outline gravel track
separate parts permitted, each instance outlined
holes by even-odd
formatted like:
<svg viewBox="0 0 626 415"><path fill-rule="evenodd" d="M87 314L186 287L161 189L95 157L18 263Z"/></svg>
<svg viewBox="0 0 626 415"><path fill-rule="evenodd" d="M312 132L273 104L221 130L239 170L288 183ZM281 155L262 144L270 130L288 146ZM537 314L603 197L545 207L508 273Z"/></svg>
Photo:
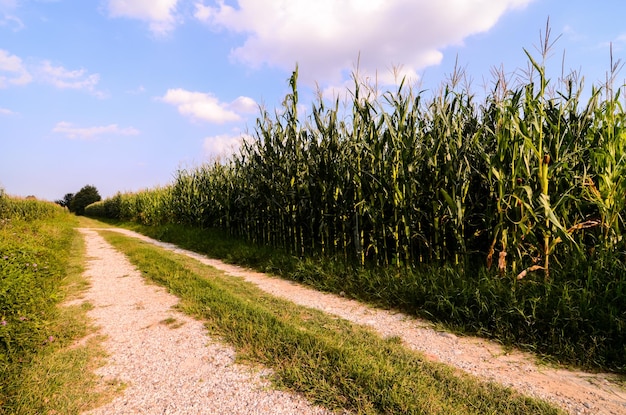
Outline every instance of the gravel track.
<svg viewBox="0 0 626 415"><path fill-rule="evenodd" d="M88 314L100 328L100 333L106 335L104 346L109 355L108 363L96 372L105 381L121 381L127 385L124 393L109 404L87 413L93 415L130 414L288 414L321 415L332 413L312 405L298 395L272 389L267 377L269 371L234 363L235 353L233 349L216 342L209 337L203 323L171 308L178 302L178 298L166 292L165 288L147 284L139 271L133 267L125 256L117 251L93 230L81 229L86 241L87 268L85 273L91 284L83 299L95 306Z"/></svg>
<svg viewBox="0 0 626 415"><path fill-rule="evenodd" d="M89 261L87 273L93 285L86 298L96 306L92 314L109 338L105 346L111 354L110 363L99 372L106 378L118 378L130 384L125 395L113 402L114 410L99 409L92 414L126 413L200 414L205 413L254 414L259 413L288 414L328 413L322 409L310 406L296 395L271 390L263 377L268 371L255 371L233 363L234 353L231 349L210 341L202 324L171 309L177 300L163 289L144 285L141 277L124 256L116 251L99 236L95 230L81 229L86 238ZM425 353L430 359L448 364L478 377L512 387L522 393L547 400L576 415L626 415L626 391L611 380L611 375L580 372L539 365L530 354L505 350L497 344L483 339L461 336L435 330L432 324L397 312L376 309L337 295L319 292L292 282L224 263L124 229L107 228L191 257L234 276L240 276L267 292L298 304L317 309L372 328L383 336L399 336L407 347ZM183 324L181 328L173 329L159 322L171 316Z"/></svg>

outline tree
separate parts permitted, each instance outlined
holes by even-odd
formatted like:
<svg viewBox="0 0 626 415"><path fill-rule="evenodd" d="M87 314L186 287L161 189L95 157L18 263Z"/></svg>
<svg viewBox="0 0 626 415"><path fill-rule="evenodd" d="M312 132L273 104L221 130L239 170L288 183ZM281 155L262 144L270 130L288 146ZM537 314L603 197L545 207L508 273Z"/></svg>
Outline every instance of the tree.
<svg viewBox="0 0 626 415"><path fill-rule="evenodd" d="M86 206L90 204L101 200L101 196L95 186L90 185L86 185L78 192L74 196L71 201L69 206L69 210L77 215L83 215Z"/></svg>
<svg viewBox="0 0 626 415"><path fill-rule="evenodd" d="M55 203L59 204L60 206L70 208L70 205L74 197L74 193L67 193L63 198L63 199L56 200Z"/></svg>

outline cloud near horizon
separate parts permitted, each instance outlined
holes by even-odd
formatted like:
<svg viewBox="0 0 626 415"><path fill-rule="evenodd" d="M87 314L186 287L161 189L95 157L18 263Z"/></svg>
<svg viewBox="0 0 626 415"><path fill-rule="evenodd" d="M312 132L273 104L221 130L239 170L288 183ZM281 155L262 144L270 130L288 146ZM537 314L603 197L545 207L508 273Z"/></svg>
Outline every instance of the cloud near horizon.
<svg viewBox="0 0 626 415"><path fill-rule="evenodd" d="M309 0L239 0L237 8L221 0L214 7L198 1L195 5L195 17L215 29L223 29L246 36L245 42L230 53L232 59L254 68L269 66L291 71L298 62L304 82L340 83L354 70L358 59L359 74L368 77L377 77L381 83L394 84L398 75L417 79L418 71L441 62L443 48L463 42L468 36L488 31L508 11L523 7L535 0L480 0L469 2L454 0L442 0L435 2L428 0L320 0L313 2Z"/></svg>
<svg viewBox="0 0 626 415"><path fill-rule="evenodd" d="M158 99L164 102L176 106L180 114L195 120L207 121L212 123L221 124L229 122L237 122L243 120L243 114L254 113L257 109L257 104L252 98L241 96L230 103L225 103L221 102L213 94L200 92L190 91L178 88L179 89L169 89L163 97Z"/></svg>
<svg viewBox="0 0 626 415"><path fill-rule="evenodd" d="M225 134L214 136L204 138L203 148L206 157L210 159L219 159L223 157L230 157L239 151L244 141L250 141L254 139L251 135L241 133L237 135Z"/></svg>
<svg viewBox="0 0 626 415"><path fill-rule="evenodd" d="M112 124L105 126L83 127L78 127L69 122L62 121L56 124L52 131L55 133L63 134L70 139L78 139L87 140L94 139L102 135L115 135L132 136L140 134L140 131L132 127L121 128L116 124Z"/></svg>

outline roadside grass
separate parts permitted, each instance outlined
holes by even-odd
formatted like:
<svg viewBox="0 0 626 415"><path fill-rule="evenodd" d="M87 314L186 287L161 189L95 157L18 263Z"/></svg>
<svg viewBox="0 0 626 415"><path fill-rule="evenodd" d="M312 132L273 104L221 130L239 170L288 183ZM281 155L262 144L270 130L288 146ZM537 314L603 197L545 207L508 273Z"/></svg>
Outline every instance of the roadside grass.
<svg viewBox="0 0 626 415"><path fill-rule="evenodd" d="M75 217L64 212L58 212L41 219L35 217L21 218L6 218L0 230L0 319L3 323L0 327L0 414L77 414L105 403L121 388L115 383L103 384L93 371L104 362L105 351L101 345L101 338L92 334L96 331L86 314L91 306L83 302L65 303L73 299L78 299L88 283L82 275L84 255L83 240L75 229L77 222Z"/></svg>
<svg viewBox="0 0 626 415"><path fill-rule="evenodd" d="M97 228L101 229L104 228L111 227L114 221L107 221L98 219L94 219L84 216L76 216L77 224L78 222L79 227L90 228Z"/></svg>
<svg viewBox="0 0 626 415"><path fill-rule="evenodd" d="M397 338L383 339L372 331L341 319L270 296L251 284L188 258L114 232L100 231L103 236L118 249L125 253L147 278L162 285L181 298L180 309L205 321L210 333L235 347L238 359L262 364L273 369L272 379L277 386L299 392L313 402L335 410L345 409L364 414L557 414L563 412L547 403L527 397L494 383L487 383L438 363L429 362L422 354L407 350Z"/></svg>

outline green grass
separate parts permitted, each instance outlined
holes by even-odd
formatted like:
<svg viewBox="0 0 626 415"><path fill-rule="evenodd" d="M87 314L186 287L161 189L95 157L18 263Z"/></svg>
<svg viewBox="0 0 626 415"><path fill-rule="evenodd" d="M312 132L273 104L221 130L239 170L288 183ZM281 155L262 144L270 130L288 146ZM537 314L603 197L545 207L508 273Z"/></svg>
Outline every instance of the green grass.
<svg viewBox="0 0 626 415"><path fill-rule="evenodd" d="M81 237L74 228L78 224L75 217L48 203L29 200L12 199L6 204L11 206L11 212L5 209L0 226L0 336L0 414L78 414L108 400L117 389L118 385L101 385L93 370L103 363L104 351L97 336L87 338L83 344L76 341L95 331L87 318L88 304L65 306L62 302L79 296L89 283L81 276L84 250Z"/></svg>
<svg viewBox="0 0 626 415"><path fill-rule="evenodd" d="M193 260L113 232L100 231L107 240L126 254L147 278L165 286L168 290L181 298L181 308L192 315L206 320L210 332L237 348L238 359L260 363L274 369L274 380L279 386L300 392L313 402L334 409L346 409L365 414L427 413L432 414L544 414L561 412L545 403L522 396L513 391L491 383L485 383L440 364L429 362L421 354L409 351L395 338L383 339L369 330L319 312L271 296L240 279L226 276L221 272Z"/></svg>

